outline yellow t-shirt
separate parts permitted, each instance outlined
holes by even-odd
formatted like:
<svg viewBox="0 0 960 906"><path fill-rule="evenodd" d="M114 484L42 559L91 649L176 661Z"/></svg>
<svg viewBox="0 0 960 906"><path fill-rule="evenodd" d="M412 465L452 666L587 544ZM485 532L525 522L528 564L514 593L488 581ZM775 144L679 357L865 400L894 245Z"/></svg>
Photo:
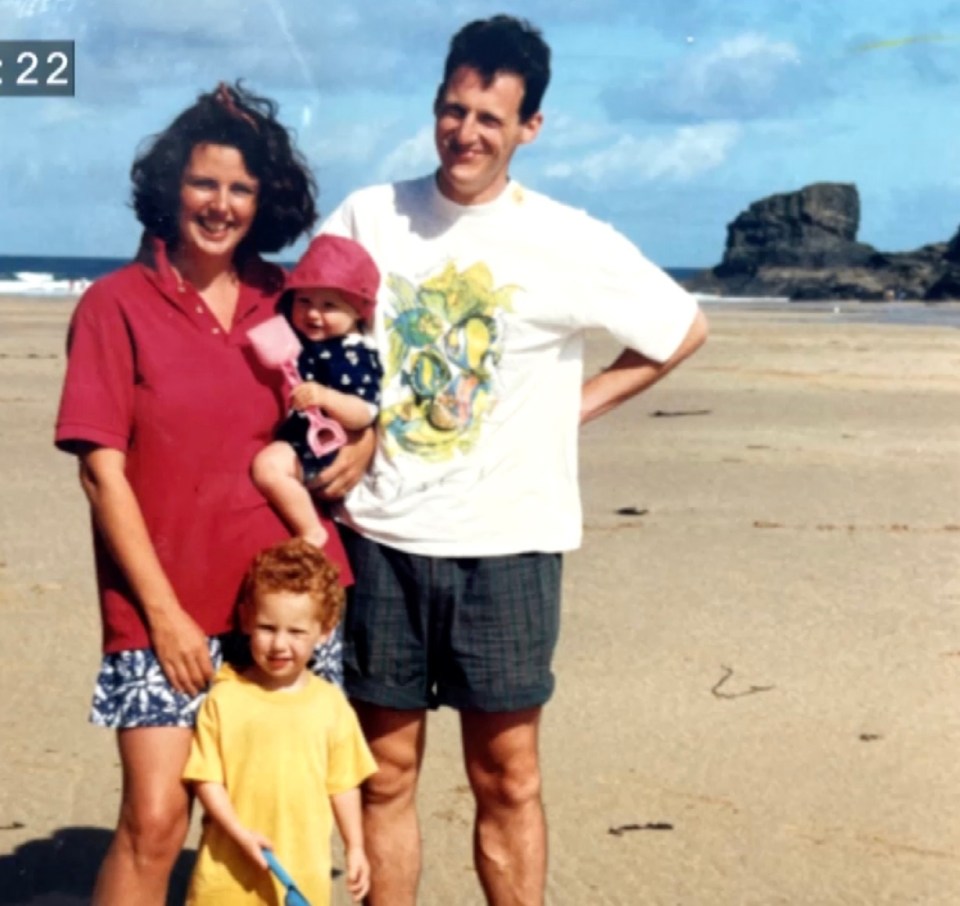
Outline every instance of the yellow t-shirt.
<svg viewBox="0 0 960 906"><path fill-rule="evenodd" d="M292 692L268 691L225 665L216 675L213 687L200 710L191 751L183 776L185 780L223 783L241 823L266 835L274 845L274 853L312 906L327 906L330 900L330 841L334 818L328 797L354 788L377 770L354 713L340 689L313 675L305 687ZM255 866L216 822L204 817L202 840L187 899L188 906L251 906L265 904L283 905L284 888L270 873Z"/></svg>

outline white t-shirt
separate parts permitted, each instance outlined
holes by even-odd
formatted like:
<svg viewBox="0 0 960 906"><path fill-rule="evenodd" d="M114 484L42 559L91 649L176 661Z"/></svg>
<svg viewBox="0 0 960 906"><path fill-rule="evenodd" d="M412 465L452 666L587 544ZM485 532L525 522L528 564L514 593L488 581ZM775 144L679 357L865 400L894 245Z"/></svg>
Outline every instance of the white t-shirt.
<svg viewBox="0 0 960 906"><path fill-rule="evenodd" d="M571 550L580 544L582 529L577 467L583 331L603 327L625 345L658 362L668 359L684 338L696 313L695 300L610 226L513 182L491 203L463 207L442 196L431 176L414 181L371 187L352 194L328 219L321 230L357 239L372 254L383 276L373 329L385 371L377 453L366 477L347 497L340 518L363 535L406 552L434 556L478 556Z"/></svg>

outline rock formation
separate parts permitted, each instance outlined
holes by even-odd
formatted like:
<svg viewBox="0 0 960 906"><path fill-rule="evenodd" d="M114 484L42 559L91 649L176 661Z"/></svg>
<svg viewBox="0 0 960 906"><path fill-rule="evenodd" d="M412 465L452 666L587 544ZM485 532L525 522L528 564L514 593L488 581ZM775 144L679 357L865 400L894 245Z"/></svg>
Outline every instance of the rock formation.
<svg viewBox="0 0 960 906"><path fill-rule="evenodd" d="M817 183L795 192L773 195L753 203L728 226L725 253L720 264L685 281L686 287L704 293L740 296L785 296L797 300L854 298L867 300L960 298L960 232L948 243L931 244L912 252L896 253L881 252L856 240L860 217L859 195L855 184Z"/></svg>

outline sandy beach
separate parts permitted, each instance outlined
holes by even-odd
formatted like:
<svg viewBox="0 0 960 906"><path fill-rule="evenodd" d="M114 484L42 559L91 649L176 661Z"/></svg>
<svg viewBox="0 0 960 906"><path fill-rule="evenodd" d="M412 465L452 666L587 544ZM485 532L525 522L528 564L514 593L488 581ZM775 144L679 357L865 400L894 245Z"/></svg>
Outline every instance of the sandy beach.
<svg viewBox="0 0 960 906"><path fill-rule="evenodd" d="M949 324L872 323L857 315L785 306L751 310L711 305L712 337L705 349L663 384L584 430L581 462L585 517L585 545L567 558L557 693L543 720L543 762L550 837L549 903L558 906L771 906L775 904L956 904L960 896L960 330ZM112 735L85 722L100 644L87 513L72 460L51 447L52 428L64 364L63 343L71 302L0 298L0 626L0 903L83 904L115 818L120 778ZM425 858L421 902L427 906L478 906L483 902L471 866L470 799L460 761L456 717L444 711L432 718L421 797ZM609 340L595 339L588 348L594 369L617 352ZM335 903L348 903L338 881Z"/></svg>

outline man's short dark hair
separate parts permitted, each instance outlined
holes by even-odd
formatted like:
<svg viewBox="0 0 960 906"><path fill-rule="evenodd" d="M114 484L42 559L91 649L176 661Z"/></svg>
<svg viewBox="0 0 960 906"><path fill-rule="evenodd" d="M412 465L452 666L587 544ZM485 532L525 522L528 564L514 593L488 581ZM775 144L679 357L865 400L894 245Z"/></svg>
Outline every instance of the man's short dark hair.
<svg viewBox="0 0 960 906"><path fill-rule="evenodd" d="M550 49L539 30L526 20L502 14L483 20L476 20L465 25L453 36L445 63L443 80L436 95L438 104L453 73L463 65L478 71L487 87L500 73L510 73L523 78L525 90L519 113L522 123L538 112L550 78Z"/></svg>

